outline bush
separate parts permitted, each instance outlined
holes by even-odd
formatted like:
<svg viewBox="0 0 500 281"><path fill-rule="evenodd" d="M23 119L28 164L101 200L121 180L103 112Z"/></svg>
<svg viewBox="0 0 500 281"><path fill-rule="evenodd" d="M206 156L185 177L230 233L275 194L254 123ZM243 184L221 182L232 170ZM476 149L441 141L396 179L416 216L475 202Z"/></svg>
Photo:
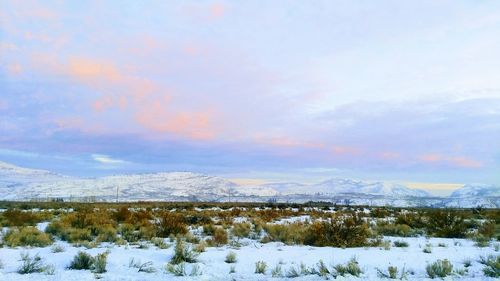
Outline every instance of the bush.
<svg viewBox="0 0 500 281"><path fill-rule="evenodd" d="M18 268L17 272L20 274L24 274L39 273L44 271L46 267L43 262L41 257L37 254L33 257L32 257L27 253L20 253L21 257L22 265Z"/></svg>
<svg viewBox="0 0 500 281"><path fill-rule="evenodd" d="M246 222L242 222L244 223L236 223L233 225L232 232L233 235L239 238L243 238L248 237L251 231L251 224Z"/></svg>
<svg viewBox="0 0 500 281"><path fill-rule="evenodd" d="M215 229L213 237L212 239L215 245L219 247L228 243L228 236L226 230L225 230L222 228L216 228L216 231Z"/></svg>
<svg viewBox="0 0 500 281"><path fill-rule="evenodd" d="M206 250L206 242L203 240L201 241L197 244L195 245L194 250L195 251L199 253L205 252Z"/></svg>
<svg viewBox="0 0 500 281"><path fill-rule="evenodd" d="M376 228L377 233L381 235L392 236L397 236L406 237L411 236L412 232L412 230L408 225L404 224L393 224L382 222L378 222Z"/></svg>
<svg viewBox="0 0 500 281"><path fill-rule="evenodd" d="M68 268L70 269L77 270L90 270L92 267L94 262L94 258L89 254L81 251L77 253L77 254L73 259L70 264Z"/></svg>
<svg viewBox="0 0 500 281"><path fill-rule="evenodd" d="M236 253L232 252L230 252L226 255L225 262L228 263L235 263L237 262Z"/></svg>
<svg viewBox="0 0 500 281"><path fill-rule="evenodd" d="M185 219L182 215L170 212L164 212L161 216L157 225L158 237L167 237L170 235L186 234L189 231L185 223Z"/></svg>
<svg viewBox="0 0 500 281"><path fill-rule="evenodd" d="M57 253L64 252L65 250L64 246L58 244L54 244L51 248L51 252L53 253Z"/></svg>
<svg viewBox="0 0 500 281"><path fill-rule="evenodd" d="M185 264L183 263L176 264L168 263L166 266L166 270L176 276L186 276L187 274L185 268Z"/></svg>
<svg viewBox="0 0 500 281"><path fill-rule="evenodd" d="M359 215L348 215L350 216L332 217L329 221L313 223L307 230L304 244L308 245L321 246L346 247L356 247L365 246L368 242L369 232L367 224L362 219Z"/></svg>
<svg viewBox="0 0 500 281"><path fill-rule="evenodd" d="M106 273L107 257L109 253L110 252L105 252L100 254L99 254L95 257L93 259L92 267L91 268L94 273Z"/></svg>
<svg viewBox="0 0 500 281"><path fill-rule="evenodd" d="M8 231L4 238L5 244L10 247L25 246L40 247L44 247L49 245L53 243L51 237L47 234L38 230L36 227L24 227L19 229L17 228L13 228Z"/></svg>
<svg viewBox="0 0 500 281"><path fill-rule="evenodd" d="M393 244L395 247L407 247L409 246L408 242L404 241L397 240L399 241L394 241Z"/></svg>
<svg viewBox="0 0 500 281"><path fill-rule="evenodd" d="M131 258L129 261L129 268L134 268L138 269L138 272L142 272L151 273L156 272L156 270L153 266L153 262L151 261L145 262L147 263L143 263L139 260L135 260L134 258Z"/></svg>
<svg viewBox="0 0 500 281"><path fill-rule="evenodd" d="M464 216L452 211L435 211L430 213L429 214L429 224L428 228L431 235L438 237L453 238L465 238L467 230L467 226L465 222Z"/></svg>
<svg viewBox="0 0 500 281"><path fill-rule="evenodd" d="M488 238L488 240L492 238L495 234L495 228L496 226L494 221L487 221L480 226L478 230L478 234L484 237Z"/></svg>
<svg viewBox="0 0 500 281"><path fill-rule="evenodd" d="M271 273L272 277L283 277L282 265L278 264L272 269Z"/></svg>
<svg viewBox="0 0 500 281"><path fill-rule="evenodd" d="M176 247L175 245L174 255L171 260L170 263L176 265L185 262L191 263L195 263L197 258L198 254L194 252L191 248L187 247L182 240L181 240L179 236L176 241Z"/></svg>
<svg viewBox="0 0 500 281"><path fill-rule="evenodd" d="M430 244L426 244L423 250L424 253L432 253L432 245Z"/></svg>
<svg viewBox="0 0 500 281"><path fill-rule="evenodd" d="M407 278L408 273L405 269L404 266L399 276L398 278L398 268L395 266L389 266L387 272L388 273L386 273L379 269L377 269L377 274L379 278L397 279L404 280Z"/></svg>
<svg viewBox="0 0 500 281"><path fill-rule="evenodd" d="M352 258L349 262L344 265L340 264L335 265L334 267L335 273L334 271L333 275L335 278L340 275L340 276L344 276L348 274L349 274L353 276L358 277L362 274L362 270L360 268L356 259Z"/></svg>
<svg viewBox="0 0 500 281"><path fill-rule="evenodd" d="M6 226L29 226L27 225L33 226L37 223L41 221L41 219L39 215L30 211L23 211L15 209L9 209L2 213L3 216L6 220Z"/></svg>
<svg viewBox="0 0 500 281"><path fill-rule="evenodd" d="M264 242L269 241L273 241L282 242L288 245L297 244L303 244L304 242L305 228L303 224L295 223L290 224L266 224L264 227L267 235L264 238Z"/></svg>
<svg viewBox="0 0 500 281"><path fill-rule="evenodd" d="M326 265L323 260L320 260L317 264L317 268L318 268L316 273L320 276L325 277L329 275L330 273L330 271Z"/></svg>
<svg viewBox="0 0 500 281"><path fill-rule="evenodd" d="M212 224L207 224L203 225L203 232L205 235L212 236L214 234L216 227Z"/></svg>
<svg viewBox="0 0 500 281"><path fill-rule="evenodd" d="M97 241L100 242L115 242L117 239L117 231L113 226L108 224L109 225L105 225L97 230L98 232Z"/></svg>
<svg viewBox="0 0 500 281"><path fill-rule="evenodd" d="M451 274L453 270L453 265L446 259L444 260L438 260L435 262L426 266L426 271L428 276L433 279L437 277L443 278Z"/></svg>
<svg viewBox="0 0 500 281"><path fill-rule="evenodd" d="M481 264L482 263L485 265L483 269L484 274L489 277L496 277L496 278L500 277L500 255L499 255L495 257L493 256L489 256L486 258L482 258Z"/></svg>
<svg viewBox="0 0 500 281"><path fill-rule="evenodd" d="M255 268L255 273L260 274L265 274L266 268L267 268L267 264L263 261L258 261L257 263L256 261Z"/></svg>

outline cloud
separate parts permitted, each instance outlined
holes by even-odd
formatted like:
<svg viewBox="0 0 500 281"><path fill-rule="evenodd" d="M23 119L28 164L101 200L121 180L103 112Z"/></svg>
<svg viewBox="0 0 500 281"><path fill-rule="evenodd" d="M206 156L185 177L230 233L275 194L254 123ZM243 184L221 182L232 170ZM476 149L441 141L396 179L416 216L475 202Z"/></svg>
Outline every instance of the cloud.
<svg viewBox="0 0 500 281"><path fill-rule="evenodd" d="M225 14L226 10L226 6L220 3L215 3L211 5L209 9L210 11L210 18L212 19L216 19L221 17Z"/></svg>
<svg viewBox="0 0 500 281"><path fill-rule="evenodd" d="M100 154L92 154L91 156L93 160L105 165L120 165L127 164L130 162L122 160L109 157L111 156Z"/></svg>

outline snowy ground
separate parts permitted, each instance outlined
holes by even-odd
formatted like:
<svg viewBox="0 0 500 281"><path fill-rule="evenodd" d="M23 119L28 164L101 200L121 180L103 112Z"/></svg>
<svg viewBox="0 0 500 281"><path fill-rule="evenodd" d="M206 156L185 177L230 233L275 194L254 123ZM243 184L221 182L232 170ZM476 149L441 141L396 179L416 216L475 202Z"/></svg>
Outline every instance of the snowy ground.
<svg viewBox="0 0 500 281"><path fill-rule="evenodd" d="M0 258L4 264L0 272L0 280L93 280L97 277L103 280L283 280L288 278L275 278L271 276L271 271L277 264L281 264L284 273L294 266L298 268L302 262L309 267L315 266L321 258L327 265L343 263L356 256L363 273L359 278L349 278L339 277L338 280L378 280L377 267L386 271L389 265L405 268L410 272L408 280L426 280L425 265L438 259L449 259L456 269L463 269L465 260L471 260L472 264L465 275L449 277L445 280L495 280L483 276L482 270L483 265L478 262L480 256L498 255L493 246L482 248L476 247L472 241L463 239L426 238L422 237L414 238L384 237L387 241L403 240L409 243L409 247L405 248L392 247L388 250L383 248L351 248L345 249L328 247L288 246L278 243L263 244L247 239L241 241L244 246L237 248L226 247L209 248L197 258L201 274L194 277L176 277L163 269L173 254L173 246L167 249L161 249L151 246L147 249L140 249L136 246L118 246L105 244L93 249L77 248L63 242L56 243L65 247L65 251L60 253L51 253L51 247L39 248L0 248ZM65 269L78 251L85 251L93 255L106 251L110 251L106 273L97 276L89 271L79 271ZM16 272L21 263L19 260L21 252L28 252L33 255L38 253L46 263L56 266L54 276L40 273L21 275ZM146 262L151 261L157 271L153 273L137 272L137 268L130 268L129 263L132 258ZM260 260L265 261L268 266L265 275L255 273L255 263ZM229 265L223 261L230 250L237 254L237 262ZM316 275L306 275L293 280L323 280L326 278ZM432 253L424 253L423 249L427 243L432 244ZM192 265L187 263L186 270L190 274ZM234 265L235 273L230 273L230 267Z"/></svg>

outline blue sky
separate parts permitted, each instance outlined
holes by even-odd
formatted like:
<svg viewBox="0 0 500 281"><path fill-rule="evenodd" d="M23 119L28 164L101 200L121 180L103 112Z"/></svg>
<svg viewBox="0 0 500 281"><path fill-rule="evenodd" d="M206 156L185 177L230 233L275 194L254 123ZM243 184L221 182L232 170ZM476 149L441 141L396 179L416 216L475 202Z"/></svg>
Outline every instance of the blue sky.
<svg viewBox="0 0 500 281"><path fill-rule="evenodd" d="M51 169L65 174L91 176L135 172L188 170L230 177L270 181L282 180L315 181L336 176L419 183L500 183L500 5L498 1L75 1L10 1L0 0L0 160L30 167Z"/></svg>

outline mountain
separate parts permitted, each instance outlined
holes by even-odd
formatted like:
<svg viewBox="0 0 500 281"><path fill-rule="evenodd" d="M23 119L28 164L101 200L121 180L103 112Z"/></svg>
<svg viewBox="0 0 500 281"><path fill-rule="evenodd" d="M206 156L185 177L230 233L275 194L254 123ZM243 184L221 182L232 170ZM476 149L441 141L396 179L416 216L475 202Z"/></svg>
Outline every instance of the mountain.
<svg viewBox="0 0 500 281"><path fill-rule="evenodd" d="M43 170L26 169L0 161L0 200L25 200L58 198L81 201L89 200L106 201L171 201L242 201L263 202L268 201L289 202L325 201L340 204L385 206L386 205L404 207L408 206L421 207L425 206L440 207L479 207L500 208L499 188L495 186L467 185L456 191L449 198L434 197L422 190L409 188L399 184L335 178L314 184L289 183L277 183L258 185L239 185L220 177L188 172L172 172L120 175L95 178L82 178L70 177Z"/></svg>
<svg viewBox="0 0 500 281"><path fill-rule="evenodd" d="M306 194L310 195L315 194L332 195L349 194L380 195L394 197L427 197L431 195L425 191L417 189L411 189L399 184L386 183L380 182L369 182L365 181L339 178L333 178L317 184L311 184L311 185L295 183L276 183L263 185L278 191L281 195L302 194Z"/></svg>
<svg viewBox="0 0 500 281"><path fill-rule="evenodd" d="M483 197L496 197L500 196L500 186L491 185L471 184L466 184L461 188L454 191L449 197L458 198Z"/></svg>

